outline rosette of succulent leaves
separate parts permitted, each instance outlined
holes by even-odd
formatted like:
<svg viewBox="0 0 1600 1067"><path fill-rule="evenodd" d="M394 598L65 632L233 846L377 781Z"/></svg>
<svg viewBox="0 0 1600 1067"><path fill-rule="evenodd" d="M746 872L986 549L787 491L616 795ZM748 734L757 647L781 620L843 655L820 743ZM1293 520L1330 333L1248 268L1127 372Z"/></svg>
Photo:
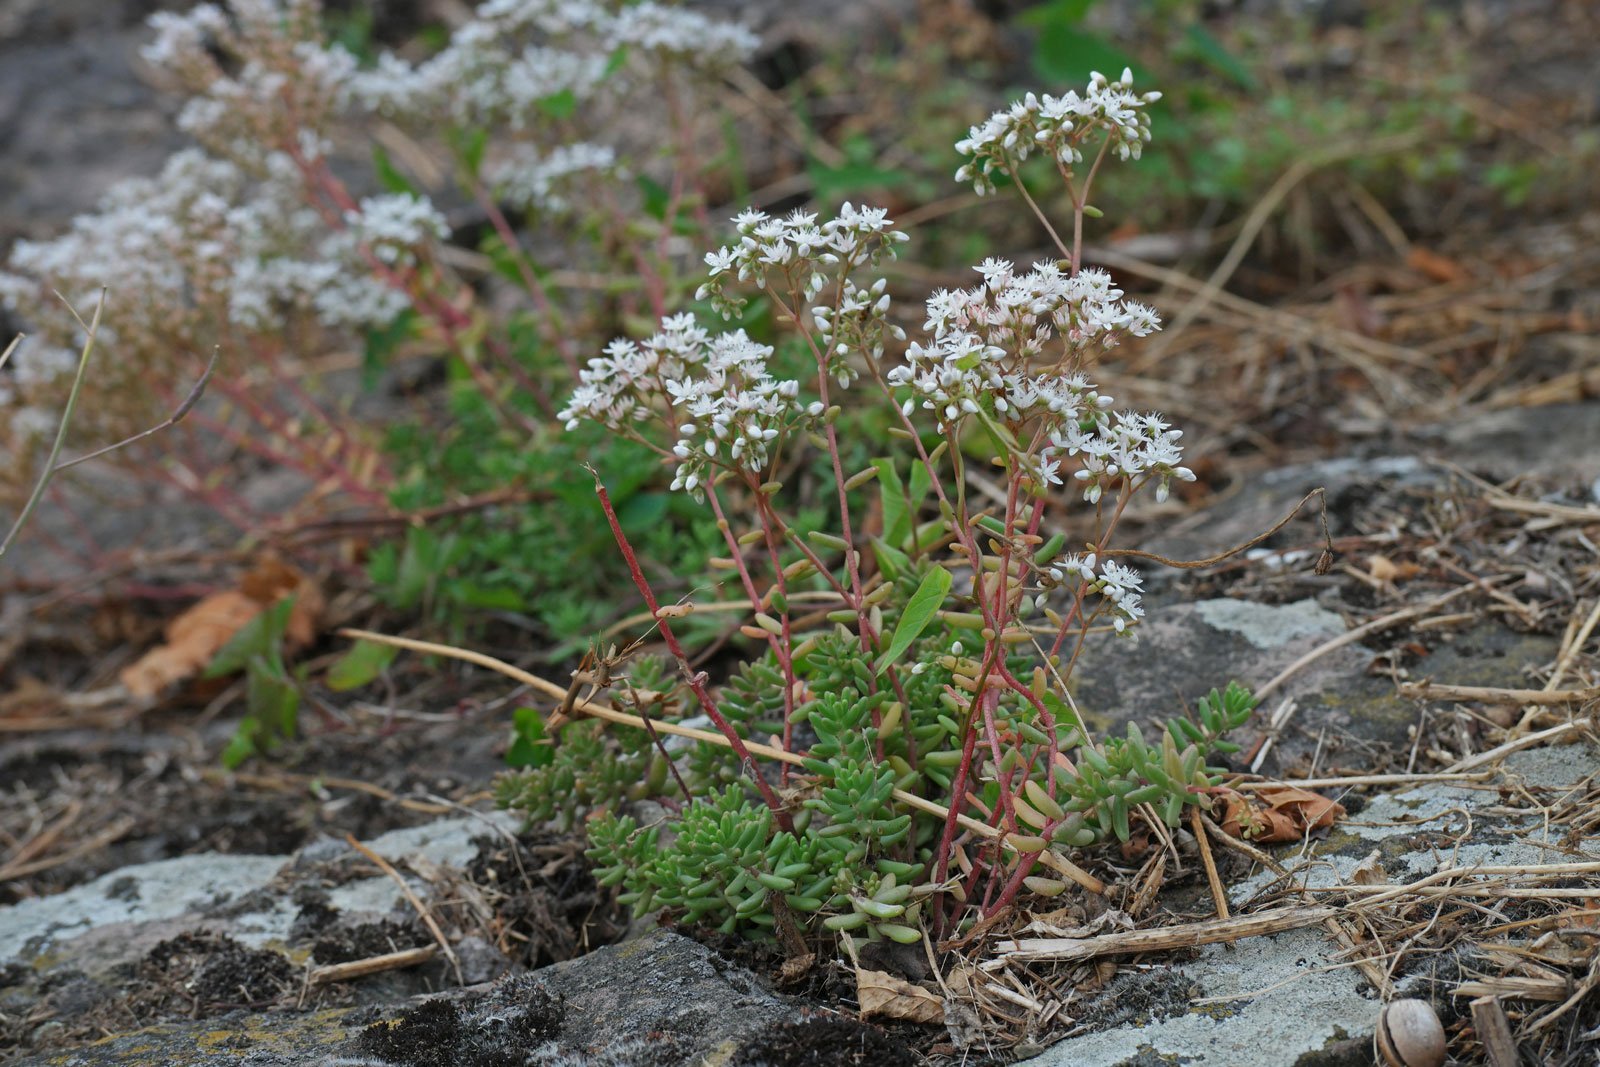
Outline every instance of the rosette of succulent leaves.
<svg viewBox="0 0 1600 1067"><path fill-rule="evenodd" d="M1030 95L970 131L957 177L984 193L1015 179L1017 165L1036 152L1054 160L1073 202L1073 235L1059 259L1022 266L986 259L972 288L933 293L916 337L896 323L883 268L906 240L880 209L845 205L837 215L741 213L734 242L706 256L709 277L699 294L729 317L752 295L768 300L805 355L799 368L741 331L717 332L688 313L667 317L647 340L617 340L590 363L561 417L644 440L675 468L674 486L706 502L718 518L742 593L756 606L743 632L766 649L736 671L715 698L725 729L779 757L760 800L740 764L721 746L655 747L640 733L583 721L568 725L548 766L502 777L499 801L539 819L584 816L599 877L640 913L659 909L727 931L788 937L803 926L915 942L926 918L939 933L1008 904L1022 891L1058 893L1066 884L1039 865L1044 856L1129 836L1136 821L1177 823L1186 804L1207 805L1227 733L1248 718L1256 701L1236 683L1212 692L1150 742L1132 725L1124 737L1092 738L1067 688L1073 664L1091 632L1132 638L1142 617L1139 573L1119 562L1111 539L1131 497L1193 476L1181 463L1180 435L1158 415L1121 411L1085 375L1097 352L1159 328L1156 315L1078 259L1091 185L1107 157L1135 158L1150 134L1145 106L1159 94L1135 94L1129 73L1059 97ZM825 451L834 469L838 534L797 535L784 518L785 488L773 478L786 453L809 447ZM838 436L844 405L884 410L909 451L846 476ZM704 710L659 663L649 663L612 697L653 720L681 720ZM1004 475L1004 503L991 507L967 497L964 463L989 456ZM667 813L638 823L628 798L658 797ZM876 492L880 518L868 531L862 494ZM808 601L818 596L834 601L824 620ZM682 786L669 787L666 760L674 759Z"/></svg>
<svg viewBox="0 0 1600 1067"><path fill-rule="evenodd" d="M109 286L112 311L98 341L113 356L98 367L77 429L87 438L171 409L150 383L189 380L215 348L223 355L218 385L259 377L279 360L350 339L404 333L428 338L472 370L474 383L500 405L526 404L534 414L553 415L552 382L579 371L575 321L598 305L593 295L550 278L554 266L604 270L606 248L627 247L629 277L645 279L620 297L624 312L647 313L676 292L670 259L653 239L639 242L642 188L663 189L662 230L689 225L706 153L689 151L696 90L751 53L758 39L738 25L648 0L487 0L456 24L444 45L423 59L354 53L328 37L320 0L230 0L152 15L144 61L185 98L177 123L197 144L176 153L155 177L125 180L59 238L16 243L0 275L0 303L27 331L7 394L0 396L0 430L33 432L54 422L26 414L49 409L75 365L79 328L52 291L83 307ZM474 286L456 275L452 238L470 243L509 283L526 288L525 310L505 315L482 306ZM673 135L607 139L646 98L665 107Z"/></svg>

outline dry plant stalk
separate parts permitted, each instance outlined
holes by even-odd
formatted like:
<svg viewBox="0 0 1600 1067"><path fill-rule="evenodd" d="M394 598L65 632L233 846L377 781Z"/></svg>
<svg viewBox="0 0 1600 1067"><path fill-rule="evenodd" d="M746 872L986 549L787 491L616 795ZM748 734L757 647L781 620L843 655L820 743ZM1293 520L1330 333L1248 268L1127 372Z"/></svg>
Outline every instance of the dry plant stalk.
<svg viewBox="0 0 1600 1067"><path fill-rule="evenodd" d="M1279 933L1318 924L1338 915L1338 909L1331 906L1298 906L1270 909L1249 915L1200 921L1147 930L1126 931L1083 938L1043 938L1002 941L996 945L999 957L982 965L985 971L997 970L1011 962L1074 962L1105 956L1174 950Z"/></svg>

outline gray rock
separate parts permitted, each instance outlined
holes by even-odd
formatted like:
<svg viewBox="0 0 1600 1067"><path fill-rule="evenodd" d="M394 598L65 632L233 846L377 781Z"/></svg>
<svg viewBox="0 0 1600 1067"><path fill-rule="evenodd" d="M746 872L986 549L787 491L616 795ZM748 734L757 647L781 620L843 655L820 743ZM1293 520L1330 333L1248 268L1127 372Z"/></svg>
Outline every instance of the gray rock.
<svg viewBox="0 0 1600 1067"><path fill-rule="evenodd" d="M1341 503L1359 503L1380 488L1419 489L1447 484L1452 475L1447 467L1431 461L1437 459L1497 481L1528 475L1573 488L1581 497L1600 475L1600 400L1486 412L1413 428L1401 440L1365 446L1357 454L1282 467L1250 477L1221 503L1176 524L1138 547L1177 559L1203 559L1274 527L1310 489L1325 487L1335 524ZM1311 541L1315 526L1302 526ZM1152 567L1152 577L1163 574Z"/></svg>
<svg viewBox="0 0 1600 1067"><path fill-rule="evenodd" d="M753 974L725 962L699 944L674 933L659 931L637 942L604 948L583 958L491 986L412 1001L375 1013L370 1009L340 1009L307 1013L233 1014L196 1023L158 1026L119 1036L75 1053L41 1055L16 1061L16 1067L106 1067L160 1063L181 1067L214 1067L236 1064L264 1067L456 1063L524 1063L554 1066L663 1067L745 1062L734 1055L747 1042L774 1027L806 1024L806 1006L771 992Z"/></svg>
<svg viewBox="0 0 1600 1067"><path fill-rule="evenodd" d="M281 872L295 864L292 857L205 853L125 867L55 896L30 899L0 910L0 966L15 960L30 965L47 958L56 966L71 964L97 974L144 953L154 941L203 924L252 948L286 941L296 910L280 880ZM393 831L367 842L369 848L393 860L418 856L437 864L463 864L475 854L472 839L485 832L485 818L455 818ZM328 904L346 915L384 915L405 902L393 880L382 876L348 881L328 893ZM507 815L488 816L486 826L506 828L514 823Z"/></svg>
<svg viewBox="0 0 1600 1067"><path fill-rule="evenodd" d="M1060 1042L1026 1063L1034 1067L1140 1067L1177 1062L1198 1067L1283 1067L1290 1064L1362 1067L1372 1062L1371 1039L1380 1004L1374 992L1344 960L1341 949L1318 927L1202 948L1193 960L1167 967L1163 980L1183 991L1180 998L1168 998L1166 1012L1150 1012L1098 1032ZM1547 841L1541 820L1484 811L1502 804L1494 783L1472 790L1434 783L1374 799L1359 815L1339 825L1328 839L1288 850L1284 864L1306 868L1299 883L1314 886L1344 882L1375 847L1389 881L1401 883L1424 876L1448 862L1465 867L1485 863L1512 865L1548 863L1566 848L1561 841ZM1591 776L1600 751L1585 744L1515 753L1504 761L1499 780L1561 792ZM1417 827L1448 828L1452 838L1467 829L1461 812L1474 813L1471 833L1449 854L1434 850ZM1236 905L1244 905L1274 879L1268 871L1234 885L1228 893ZM1425 997L1437 992L1417 981L1401 984L1402 994ZM1600 858L1600 849L1582 850L1588 859Z"/></svg>

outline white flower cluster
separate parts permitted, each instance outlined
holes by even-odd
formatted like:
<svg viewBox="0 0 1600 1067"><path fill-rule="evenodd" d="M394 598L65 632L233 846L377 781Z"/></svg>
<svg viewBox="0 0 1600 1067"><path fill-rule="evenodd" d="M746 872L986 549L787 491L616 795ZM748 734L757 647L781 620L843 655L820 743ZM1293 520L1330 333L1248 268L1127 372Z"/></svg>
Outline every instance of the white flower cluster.
<svg viewBox="0 0 1600 1067"><path fill-rule="evenodd" d="M891 299L887 291L887 280L880 278L864 289L847 277L841 284L837 307L817 306L812 307L813 322L818 334L819 345L826 358L825 372L843 388L848 386L860 373L848 359L851 352L868 353L875 361L883 358L886 335L902 342L907 338L904 329L888 321Z"/></svg>
<svg viewBox="0 0 1600 1067"><path fill-rule="evenodd" d="M587 102L612 84L634 58L664 60L697 69L715 70L744 61L760 42L749 30L692 12L652 2L624 5L586 0L491 0L478 8L473 19L457 29L445 49L416 65L390 54L384 55L374 69L355 73L348 81L348 100L356 106L414 120L432 115L474 125L507 124L515 130L534 125L554 98L567 97L572 104ZM616 88L628 87L624 77Z"/></svg>
<svg viewBox="0 0 1600 1067"><path fill-rule="evenodd" d="M932 339L908 345L905 363L887 372L887 382L908 392L901 406L907 418L918 408L930 411L948 433L967 417L983 415L1017 427L1041 418L1045 447L1014 458L1027 464L1039 486L1060 485L1063 459L1076 458L1086 501L1097 502L1107 487L1125 478L1131 483L1149 475L1157 479L1157 499L1166 498L1171 479L1194 480L1194 474L1181 465L1180 432L1155 414L1111 413L1112 398L1099 394L1081 374L1062 374L1058 368L1094 348L1109 348L1125 336L1144 336L1160 328L1155 311L1125 299L1106 272L1090 268L1071 276L1054 263L1038 263L1026 274L1017 274L1009 261L989 259L975 268L985 281L974 289L937 291L928 301L925 326Z"/></svg>
<svg viewBox="0 0 1600 1067"><path fill-rule="evenodd" d="M530 145L517 146L504 156L485 164L484 176L501 199L520 208L555 213L565 211L569 205L566 188L577 176L589 174L621 174L615 150L608 146L578 141L543 152Z"/></svg>
<svg viewBox="0 0 1600 1067"><path fill-rule="evenodd" d="M1096 71L1082 96L1072 90L1059 97L1029 93L1005 110L995 112L984 124L970 128L968 137L956 143L956 151L971 158L954 174L957 182L971 182L979 196L994 191L993 174L1010 172L1036 150L1044 153L1068 168L1082 161L1084 143L1097 131L1102 132L1121 159L1139 158L1143 144L1150 139L1150 122L1145 106L1161 98L1160 92L1133 93L1133 73L1125 68L1120 79L1111 82Z"/></svg>
<svg viewBox="0 0 1600 1067"><path fill-rule="evenodd" d="M312 145L320 145L320 133L346 95L346 86L359 67L355 57L340 47L322 43L319 0L229 0L226 9L206 2L183 14L159 12L149 18L155 39L141 51L145 61L175 77L191 96L178 117L179 126L209 148L232 159L259 166L265 153L281 150L309 135Z"/></svg>
<svg viewBox="0 0 1600 1067"><path fill-rule="evenodd" d="M879 265L885 258L894 258L895 246L910 239L904 233L893 229L885 209L863 206L858 208L846 201L835 218L818 225L817 214L797 209L781 219L750 208L734 218L740 241L705 255L710 279L697 290L696 299L710 298L726 318L733 316L743 305L743 299L727 295L726 286L733 282L752 282L765 289L770 271L783 272L788 278L803 280L805 299L812 300L828 285L830 273L844 277L855 267ZM873 298L882 299L881 289Z"/></svg>
<svg viewBox="0 0 1600 1067"><path fill-rule="evenodd" d="M218 331L278 332L300 315L313 315L325 324L364 329L387 324L407 302L407 295L375 275L362 253L362 244L383 263L400 266L414 262L420 249L446 234L444 220L429 204L402 196L371 197L346 216L347 230L336 230L301 200L298 169L288 157L275 153L265 157L265 175L256 179L240 165L191 149L173 155L155 179L128 179L113 187L94 214L79 217L66 234L44 242L17 242L8 261L12 273L0 274L0 303L23 320L39 319L39 310L52 308L51 289L60 291L80 307L90 307L104 285L114 292L115 314L100 335L106 345L117 341L128 359L205 351L220 338ZM70 348L71 319L59 316L35 324L63 348Z"/></svg>
<svg viewBox="0 0 1600 1067"><path fill-rule="evenodd" d="M633 433L632 425L649 417L662 397L668 400L679 437L672 451L678 462L671 488L686 490L699 499L718 466L761 473L769 461L772 442L785 432L822 415L820 402L801 407L798 381L774 379L768 365L774 349L751 340L743 330L713 335L698 325L690 313L664 318L657 334L642 343L619 338L581 372L579 385L559 416L571 431L587 418L618 432Z"/></svg>
<svg viewBox="0 0 1600 1067"><path fill-rule="evenodd" d="M1087 428L1080 422L1066 421L1050 434L1050 445L1040 452L1041 461L1053 472L1059 467L1058 455L1077 457L1081 465L1073 477L1084 484L1084 500L1097 503L1108 485L1124 479L1134 483L1148 474L1157 477L1156 500L1163 501L1167 498L1172 478L1192 482L1196 477L1189 468L1181 466L1182 450L1178 443L1183 431L1171 429L1159 414L1122 412L1110 415L1102 411Z"/></svg>
<svg viewBox="0 0 1600 1067"><path fill-rule="evenodd" d="M362 199L358 210L346 211L344 218L349 233L357 240L366 244L381 261L389 265L408 264L415 261L414 249L448 237L449 227L444 217L429 201L403 194L390 194Z"/></svg>
<svg viewBox="0 0 1600 1067"><path fill-rule="evenodd" d="M1050 586L1058 586L1073 582L1081 582L1086 592L1093 592L1101 596L1112 613L1112 627L1121 635L1146 615L1142 606L1142 577L1138 571L1121 565L1111 559L1099 560L1095 552L1084 554L1068 554L1049 565L1045 572ZM1039 602L1041 608L1049 595L1041 592Z"/></svg>
<svg viewBox="0 0 1600 1067"><path fill-rule="evenodd" d="M1124 298L1104 270L1086 269L1073 276L1051 262L1036 263L1026 274L1017 274L1009 261L989 259L975 268L984 278L982 285L966 290L942 290L929 297L924 328L932 333L930 342L910 344L905 364L888 372L889 383L911 390L902 407L908 416L918 405L948 425L983 408L1006 420L1021 421L1042 413L1067 422L1080 418L1083 411L1108 407L1110 399L1097 396L1080 376L1030 372L1030 364L1047 356L1053 366L1094 347L1110 348L1123 336L1144 336L1160 328L1155 311Z"/></svg>

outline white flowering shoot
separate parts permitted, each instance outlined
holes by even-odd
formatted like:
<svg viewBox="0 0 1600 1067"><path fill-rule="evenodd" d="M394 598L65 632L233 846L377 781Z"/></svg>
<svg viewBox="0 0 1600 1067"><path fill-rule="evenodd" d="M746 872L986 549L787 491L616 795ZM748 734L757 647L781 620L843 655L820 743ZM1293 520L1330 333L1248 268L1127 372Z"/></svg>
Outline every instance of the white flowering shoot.
<svg viewBox="0 0 1600 1067"><path fill-rule="evenodd" d="M751 341L743 330L713 335L698 325L689 313L663 319L659 333L640 343L619 338L581 372L580 384L559 416L571 430L587 419L629 436L640 436L636 424L660 414L679 435L670 452L677 465L671 487L699 496L719 468L759 474L766 468L774 441L788 431L820 415L820 405L801 406L798 381L775 379L767 366L774 349Z"/></svg>
<svg viewBox="0 0 1600 1067"><path fill-rule="evenodd" d="M433 118L473 126L505 126L516 132L564 118L573 109L618 103L645 84L665 64L702 73L714 73L747 59L759 40L745 28L695 12L654 3L623 4L596 0L492 0L479 6L473 18L457 30L444 50L417 64L386 53L373 69L356 72L347 84L347 103L413 122Z"/></svg>
<svg viewBox="0 0 1600 1067"><path fill-rule="evenodd" d="M1151 138L1147 105L1160 99L1160 92L1133 93L1131 71L1126 70L1114 82L1095 72L1082 95L1072 90L1059 97L1030 93L969 131L968 137L956 143L957 152L971 158L956 171L955 181L972 184L979 196L995 191L994 174L1009 174L1035 151L1050 156L1067 172L1084 160L1085 148L1097 140L1124 160L1139 158L1143 145Z"/></svg>
<svg viewBox="0 0 1600 1067"><path fill-rule="evenodd" d="M1160 327L1153 310L1124 299L1103 271L1087 269L1073 276L1054 263L1037 263L1025 274L1015 274L1009 261L989 259L975 269L985 278L982 285L966 290L941 290L928 299L924 327L932 337L909 345L905 365L888 372L889 383L907 390L902 409L908 414L917 407L932 412L941 425L953 426L966 416L982 413L1017 427L1041 415L1052 424L1074 424L1111 403L1096 393L1082 375L1060 370L1081 364L1089 354L1115 346L1123 336L1144 336Z"/></svg>
<svg viewBox="0 0 1600 1067"><path fill-rule="evenodd" d="M895 247L909 239L905 233L893 229L885 209L863 206L858 208L846 201L835 218L817 225L817 214L798 209L781 218L750 209L733 219L740 240L705 256L709 280L697 290L696 299L709 299L725 317L733 317L745 305L745 299L729 293L732 286L745 283L786 293L798 291L809 303L831 285L844 285L855 268L876 267L895 256ZM888 309L887 298L881 286L873 292L873 305L865 309L881 320Z"/></svg>

